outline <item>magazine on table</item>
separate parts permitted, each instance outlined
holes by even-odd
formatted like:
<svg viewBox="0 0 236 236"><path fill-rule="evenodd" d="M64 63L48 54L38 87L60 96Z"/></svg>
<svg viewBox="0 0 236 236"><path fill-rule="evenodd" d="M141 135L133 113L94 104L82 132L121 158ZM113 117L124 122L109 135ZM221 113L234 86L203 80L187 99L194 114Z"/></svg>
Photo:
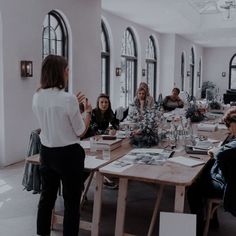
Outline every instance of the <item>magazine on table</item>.
<svg viewBox="0 0 236 236"><path fill-rule="evenodd" d="M121 158L120 157L120 162L121 160L123 164L125 163L136 164L155 165L162 165L168 158L172 156L174 152L173 150L157 149L148 149L140 148L138 149L134 149L132 150L127 154Z"/></svg>

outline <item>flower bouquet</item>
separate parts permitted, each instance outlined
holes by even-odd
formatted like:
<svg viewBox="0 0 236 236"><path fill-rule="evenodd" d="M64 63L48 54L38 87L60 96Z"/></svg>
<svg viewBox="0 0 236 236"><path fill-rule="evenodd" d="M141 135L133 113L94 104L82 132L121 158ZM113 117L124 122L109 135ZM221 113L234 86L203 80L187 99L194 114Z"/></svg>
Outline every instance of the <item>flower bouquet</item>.
<svg viewBox="0 0 236 236"><path fill-rule="evenodd" d="M158 126L156 120L157 115L157 111L155 108L151 109L146 109L141 115L138 109L133 108L131 113L128 118L137 123L136 128L132 134L130 138L130 143L136 147L150 147L158 144L159 140L158 135Z"/></svg>
<svg viewBox="0 0 236 236"><path fill-rule="evenodd" d="M204 115L201 111L196 104L193 104L187 109L186 114L186 118L190 118L191 120L191 122L199 122L203 120L205 116Z"/></svg>

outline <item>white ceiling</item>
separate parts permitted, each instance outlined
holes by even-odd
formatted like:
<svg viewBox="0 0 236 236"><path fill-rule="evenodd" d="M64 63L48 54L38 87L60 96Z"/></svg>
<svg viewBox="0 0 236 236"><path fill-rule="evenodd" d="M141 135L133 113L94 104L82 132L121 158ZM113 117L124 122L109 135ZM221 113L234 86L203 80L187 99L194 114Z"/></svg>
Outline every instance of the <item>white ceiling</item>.
<svg viewBox="0 0 236 236"><path fill-rule="evenodd" d="M223 13L228 13L220 6L225 6L225 2L230 0L102 0L102 8L112 13L152 29L161 33L174 33L182 35L186 38L196 43L206 47L236 46L236 8L231 8L231 13L232 19L228 20L224 20Z"/></svg>

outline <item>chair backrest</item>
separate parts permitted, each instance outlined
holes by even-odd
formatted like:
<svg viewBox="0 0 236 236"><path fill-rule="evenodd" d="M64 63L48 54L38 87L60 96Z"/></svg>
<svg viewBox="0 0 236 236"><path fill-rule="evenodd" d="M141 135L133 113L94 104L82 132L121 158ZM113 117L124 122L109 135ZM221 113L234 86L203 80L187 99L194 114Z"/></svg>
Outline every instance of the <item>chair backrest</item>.
<svg viewBox="0 0 236 236"><path fill-rule="evenodd" d="M119 107L115 110L115 115L116 119L118 119L121 123L128 115L129 106L128 108L125 108L121 106Z"/></svg>

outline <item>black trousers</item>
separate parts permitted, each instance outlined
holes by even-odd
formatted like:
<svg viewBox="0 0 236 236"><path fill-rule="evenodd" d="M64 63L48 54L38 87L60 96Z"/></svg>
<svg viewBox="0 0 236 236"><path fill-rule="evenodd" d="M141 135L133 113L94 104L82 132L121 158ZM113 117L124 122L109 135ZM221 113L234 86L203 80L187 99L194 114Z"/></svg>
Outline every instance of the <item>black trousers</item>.
<svg viewBox="0 0 236 236"><path fill-rule="evenodd" d="M41 160L40 171L42 179L42 190L38 206L37 223L37 235L45 235L50 234L52 209L53 210L57 196L58 191L60 184L60 180L62 183L62 192L64 200L64 211L63 232L63 236L78 236L79 231L80 211L80 201L82 185L82 178L84 167L84 163L85 153L83 148L78 144L69 145L69 146L54 148L49 148L42 145L40 154Z"/></svg>
<svg viewBox="0 0 236 236"><path fill-rule="evenodd" d="M190 209L191 213L197 215L197 236L201 236L203 235L204 223L204 215L208 197L209 198L218 198L223 197L223 193L222 184L214 180L210 177L210 171L212 164L210 160L209 162L204 169L202 174L189 188L187 192L187 196Z"/></svg>

